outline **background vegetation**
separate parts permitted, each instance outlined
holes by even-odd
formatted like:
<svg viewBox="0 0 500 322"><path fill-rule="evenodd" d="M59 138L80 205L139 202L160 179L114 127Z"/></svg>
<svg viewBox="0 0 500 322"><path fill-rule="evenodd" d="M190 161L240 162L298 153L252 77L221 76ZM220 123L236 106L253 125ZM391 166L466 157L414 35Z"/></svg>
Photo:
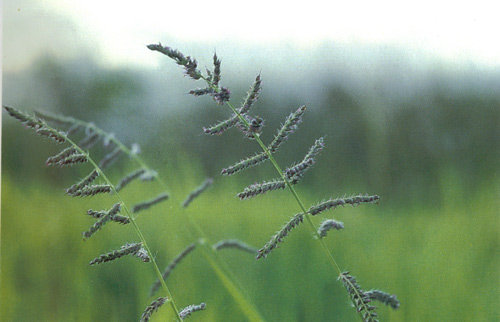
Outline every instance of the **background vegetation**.
<svg viewBox="0 0 500 322"><path fill-rule="evenodd" d="M499 276L500 113L499 74L471 69L457 70L440 64L420 73L410 65L389 65L362 82L363 70L354 71L332 64L320 71L310 66L295 73L293 60L290 66L262 72L264 89L255 111L267 120L263 140L268 142L288 113L304 103L309 106L302 125L276 157L283 166L301 158L315 138L326 134L326 146L316 165L297 188L307 205L326 198L359 193L380 194L380 205L338 209L324 216L344 221L346 228L329 236L328 243L342 268L351 271L365 289L378 288L398 295L402 305L397 312L380 307L381 321L498 321L500 285ZM102 69L88 59L63 63L44 57L26 73L4 75L4 103L28 111L39 108L94 122L129 144L140 143L143 156L167 181L173 199L141 216L139 222L163 266L191 241L184 233L185 216L193 216L205 229L211 242L235 237L259 248L297 209L289 192L280 192L242 202L234 195L250 183L275 176L271 164L228 178L219 177L220 169L258 150L254 142L243 141L237 130L220 137L205 137L200 128L227 117L228 111L214 105L212 100L184 95L193 86L169 60L157 71ZM76 199L65 196L62 190L87 173L80 168L56 169L44 166L45 159L58 149L2 115L2 279L0 320L5 321L136 321L150 300L145 295L154 278L150 268L131 258L98 267L88 267L87 262L100 253L115 248L125 238L122 230L105 227L106 232L83 243L80 233L93 223L84 215L87 208L107 207L106 198ZM358 317L348 304L348 297L307 228L301 226L264 262L246 254L227 250L224 255L247 293L268 321L357 321ZM192 321L244 321L243 315L202 257L194 252L170 278L169 283L180 306L206 301L208 310L191 317ZM223 84L232 88L234 102L244 95L262 64L250 72L226 65L223 57ZM185 212L178 205L206 176L215 176L215 185ZM146 197L155 184L135 183L126 193L130 199ZM111 173L116 180L129 169L123 159Z"/></svg>

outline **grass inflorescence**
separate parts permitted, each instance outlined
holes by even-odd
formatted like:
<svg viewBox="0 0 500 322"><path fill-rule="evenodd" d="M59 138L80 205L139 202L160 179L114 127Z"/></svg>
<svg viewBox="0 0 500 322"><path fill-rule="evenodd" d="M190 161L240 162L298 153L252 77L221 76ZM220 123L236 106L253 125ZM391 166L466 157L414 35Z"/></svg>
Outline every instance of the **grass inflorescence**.
<svg viewBox="0 0 500 322"><path fill-rule="evenodd" d="M256 105L262 89L262 75L257 75L241 105L237 107L231 103L231 90L221 85L221 59L215 54L213 58L213 69L207 68L205 74L199 69L197 60L174 49L156 43L147 47L165 55L184 69L185 75L196 81L204 82L203 86L188 92L195 97L206 95L212 97L217 105L229 107L227 119L203 128L202 132L208 135L220 135L234 129L242 133L244 138L254 141L260 149L221 170L221 176L230 176L270 161L276 170L278 177L256 183L250 184L237 194L239 199L259 198L263 195L278 190L288 190L297 204L297 212L266 242L258 249L237 239L227 239L211 244L200 224L189 216L185 218L192 243L188 244L161 270L137 222L138 214L149 209L157 209L163 202L170 202L171 197L158 173L149 167L139 156L141 150L137 142L128 147L111 134L99 128L94 124L68 117L41 112L31 116L11 107L4 106L4 110L11 116L39 135L65 147L45 161L47 165L59 167L83 165L91 168L86 175L64 191L71 197L90 197L103 194L114 201L104 210L87 209L86 214L95 221L82 233L84 240L97 238L107 230L122 225L133 226L138 241L124 243L113 250L101 253L89 262L90 266L111 262L126 256L137 258L152 265L156 280L150 288L150 297L161 289L164 294L151 302L143 312L140 321L149 321L154 313L165 304L169 303L176 320L180 322L195 312L205 310L207 303L192 304L179 311L176 301L167 284L168 277L184 259L194 253L201 253L223 285L250 321L264 321L257 307L253 304L218 251L225 249L235 249L251 254L257 259L263 259L269 256L281 246L289 234L298 229L306 222L345 288L353 304L363 321L376 321L377 315L371 301L379 301L394 309L400 307L396 296L378 290L364 291L353 276L341 270L331 251L324 241L330 231L344 229L344 224L333 219L324 219L318 228L311 218L341 206L379 203L380 196L374 195L355 195L348 197L334 198L306 207L295 187L318 161L321 152L325 147L325 138L321 137L315 140L301 159L284 168L279 165L274 156L301 124L307 108L302 105L288 115L270 142L266 145L260 137L266 120L252 113L252 107ZM163 191L151 198L129 206L130 202L122 197L121 192L136 180L147 181L159 181ZM187 208L214 183L214 178L208 178L181 201L179 209ZM115 181L108 178L107 173L118 162L136 162L132 171ZM90 154L98 145L106 151L99 160Z"/></svg>
<svg viewBox="0 0 500 322"><path fill-rule="evenodd" d="M222 169L221 174L226 175L231 175L261 164L266 161L271 161L278 174L279 178L249 185L237 195L241 200L256 197L277 190L289 189L297 203L300 212L296 214L261 248L257 252L257 259L264 258L270 255L284 240L288 234L306 220L320 244L333 267L346 287L351 298L357 305L358 311L364 311L362 315L363 321L371 321L376 316L375 307L366 305L364 301L368 302L372 298L358 290L355 280L352 276L342 273L337 262L323 240L328 230L345 228L343 224L333 220L325 220L318 229L309 216L318 216L325 211L349 204L355 206L364 203L377 203L381 197L374 195L359 195L341 198L333 198L312 206L307 210L299 195L294 187L303 177L306 171L310 169L316 162L316 158L325 146L324 137L317 139L302 159L283 170L274 157L279 148L299 126L307 107L302 106L288 116L277 133L269 144L265 144L260 137L264 120L251 114L251 108L256 102L262 87L262 80L259 73L256 78L248 93L246 98L240 107L234 106L230 100L230 89L220 86L221 61L215 54L213 71L207 69L207 73L203 76L198 70L195 74L191 73L188 65L179 63L179 57L185 57L178 54L177 50L157 44L147 46L151 50L160 52L175 60L186 69L186 75L197 81L204 81L207 85L202 89L197 89L189 92L195 96L212 95L219 105L227 104L231 113L228 118L212 126L203 128L203 133L211 135L216 134L220 135L234 127L243 133L245 138L255 140L262 150L230 166ZM398 308L399 302L392 296L393 303L392 308Z"/></svg>

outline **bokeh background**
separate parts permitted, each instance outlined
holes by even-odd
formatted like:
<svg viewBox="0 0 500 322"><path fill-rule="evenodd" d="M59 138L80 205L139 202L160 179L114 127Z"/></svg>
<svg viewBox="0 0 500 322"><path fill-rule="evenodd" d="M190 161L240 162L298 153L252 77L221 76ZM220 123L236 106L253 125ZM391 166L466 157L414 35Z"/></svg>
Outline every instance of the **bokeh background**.
<svg viewBox="0 0 500 322"><path fill-rule="evenodd" d="M285 117L302 104L309 106L302 124L276 156L283 168L302 157L317 137L325 136L326 147L297 190L307 206L331 197L363 193L381 195L380 204L338 209L323 216L343 221L347 229L328 235L327 243L342 269L349 270L365 289L378 288L397 295L402 305L396 312L379 305L380 321L499 321L500 97L500 50L495 32L500 27L488 3L465 4L424 1L414 5L388 1L323 4L318 1L297 4L256 1L240 5L230 1L176 3L148 1L142 3L82 1L12 1L3 2L3 103L30 112L38 109L75 117L93 123L120 138L126 144L140 143L143 159L156 169L169 188L171 200L141 216L138 220L162 267L194 238L185 231L189 215L204 229L210 242L235 237L259 248L299 209L290 193L283 191L240 202L235 195L247 185L276 177L270 163L229 178L219 176L221 169L259 150L255 142L244 141L237 129L219 137L206 137L200 129L230 115L208 97L195 98L187 94L190 89L204 86L186 78L172 60L146 49L147 44L161 42L196 58L201 68L211 68L214 51L222 60L222 84L232 90L232 101L238 105L259 72L263 79L263 90L254 111L267 121L262 138L268 143ZM46 158L57 153L59 148L22 128L2 112L1 289L0 321L137 321L143 309L152 301L146 294L155 277L151 268L130 257L98 268L86 265L94 257L135 239L133 229L109 226L84 243L80 234L94 222L85 215L87 208L109 208L110 198L74 199L65 196L63 190L88 173L88 167L57 169L45 167ZM306 225L302 225L268 259L256 261L251 255L228 250L222 254L249 300L253 302L266 321L359 321L336 274ZM246 321L244 314L203 257L195 252L180 265L168 281L179 307L206 301L208 309L189 318L195 321ZM137 182L123 193L130 203L156 195L160 188L157 184ZM214 177L214 186L184 211L178 206L185 196L207 177ZM134 167L123 158L109 173L115 181ZM170 308L162 308L152 320L172 319Z"/></svg>

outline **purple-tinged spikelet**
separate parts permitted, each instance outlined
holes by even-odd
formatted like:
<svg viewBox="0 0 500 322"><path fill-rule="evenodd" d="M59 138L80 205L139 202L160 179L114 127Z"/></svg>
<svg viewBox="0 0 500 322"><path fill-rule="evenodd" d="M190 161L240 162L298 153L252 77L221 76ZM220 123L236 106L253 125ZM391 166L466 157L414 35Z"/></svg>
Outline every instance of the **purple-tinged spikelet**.
<svg viewBox="0 0 500 322"><path fill-rule="evenodd" d="M285 181L278 179L279 180L275 180L267 182L253 184L245 188L244 191L239 193L238 196L241 200L246 199L253 197L257 195L264 194L270 191L281 189L285 189L286 185Z"/></svg>
<svg viewBox="0 0 500 322"><path fill-rule="evenodd" d="M186 57L179 51L166 46L165 47L160 44L152 44L147 46L151 50L160 52L166 55L175 61L179 65L185 67L185 74L190 77L196 80L200 79L202 76L200 72L197 68L197 64L196 60L191 58L188 56Z"/></svg>
<svg viewBox="0 0 500 322"><path fill-rule="evenodd" d="M258 251L256 249L241 241L234 239L230 239L228 240L222 240L212 246L215 250L220 250L228 248L238 249L244 251L254 254Z"/></svg>
<svg viewBox="0 0 500 322"><path fill-rule="evenodd" d="M168 298L166 297L160 297L155 300L148 306L146 308L141 317L141 318L140 322L147 322L149 321L152 314L153 313L157 311L161 306L167 302Z"/></svg>
<svg viewBox="0 0 500 322"><path fill-rule="evenodd" d="M357 311L360 315L364 322L377 322L378 320L376 319L377 315L375 311L376 307L369 304L371 300L370 296L363 290L361 288L354 277L349 274L349 272L344 272L339 275L339 279L341 280L348 292L352 302Z"/></svg>
<svg viewBox="0 0 500 322"><path fill-rule="evenodd" d="M269 159L269 157L265 152L261 152L251 157L244 159L237 163L232 166L223 169L222 172L223 175L232 175L247 168L252 167L261 163Z"/></svg>
<svg viewBox="0 0 500 322"><path fill-rule="evenodd" d="M221 77L221 62L218 58L215 52L213 58L214 67L214 71L212 80L212 84L217 87L219 84Z"/></svg>
<svg viewBox="0 0 500 322"><path fill-rule="evenodd" d="M256 257L256 259L264 258L274 249L278 247L278 246L288 234L291 230L303 222L304 215L303 213L299 213L292 217L290 221L283 226L271 239L268 243L258 250L258 254Z"/></svg>
<svg viewBox="0 0 500 322"><path fill-rule="evenodd" d="M113 251L105 254L102 254L94 259L89 263L91 266L94 265L111 261L122 257L128 255L135 255L142 247L142 243L135 243L131 244L127 243L118 250Z"/></svg>
<svg viewBox="0 0 500 322"><path fill-rule="evenodd" d="M188 207L189 204L202 193L210 187L213 183L213 179L211 178L207 178L201 185L195 188L187 197L182 204L184 208Z"/></svg>
<svg viewBox="0 0 500 322"><path fill-rule="evenodd" d="M220 135L238 123L238 118L237 116L233 114L234 115L230 118L226 120L220 122L213 126L206 128L204 126L203 130L205 134L214 135Z"/></svg>
<svg viewBox="0 0 500 322"><path fill-rule="evenodd" d="M255 117L245 113L244 117L247 123L248 123L248 128L244 123L240 122L238 124L238 128L244 133L246 138L253 139L255 138L255 134L260 134L264 125L264 120L260 117Z"/></svg>
<svg viewBox="0 0 500 322"><path fill-rule="evenodd" d="M103 218L105 216L109 214L110 216L110 220L113 221L123 224L127 224L130 222L130 218L126 216L120 215L118 214L121 209L121 203L117 203L110 209L106 211L95 211L91 209L90 208L87 212L88 215L93 217L97 219Z"/></svg>
<svg viewBox="0 0 500 322"><path fill-rule="evenodd" d="M151 200L142 202L137 204L133 206L132 211L134 213L136 213L142 210L148 209L149 208L154 205L166 200L170 197L169 196L167 193L163 193Z"/></svg>
<svg viewBox="0 0 500 322"><path fill-rule="evenodd" d="M191 305L183 309L179 314L182 320L183 320L189 316L194 312L198 311L203 310L206 308L206 304L204 303L199 304L201 305Z"/></svg>
<svg viewBox="0 0 500 322"><path fill-rule="evenodd" d="M97 194L104 193L108 193L112 192L112 189L110 185L109 185L103 184L105 185L97 185L87 186L81 189L76 191L70 195L74 197L80 197L93 196Z"/></svg>
<svg viewBox="0 0 500 322"><path fill-rule="evenodd" d="M75 147L71 146L62 150L61 152L54 156L48 158L46 162L46 165L52 165L57 164L63 160L70 156L78 153L78 151Z"/></svg>
<svg viewBox="0 0 500 322"><path fill-rule="evenodd" d="M57 164L62 167L65 166L72 166L76 164L84 163L88 162L88 158L87 155L78 153L75 153L59 161Z"/></svg>
<svg viewBox="0 0 500 322"><path fill-rule="evenodd" d="M312 206L307 212L312 215L316 215L326 210L333 209L339 206L343 206L346 204L351 204L352 206L356 206L362 203L376 203L381 198L376 195L372 196L362 195L358 195L356 196L333 199L323 202L315 206Z"/></svg>
<svg viewBox="0 0 500 322"><path fill-rule="evenodd" d="M328 219L323 221L318 229L318 236L319 234L320 238L324 238L329 230L335 229L339 230L344 228L344 226L342 222L339 222L332 219Z"/></svg>
<svg viewBox="0 0 500 322"><path fill-rule="evenodd" d="M162 274L163 281L164 279L165 281L179 263L190 253L196 248L196 244L191 244L181 251L168 265ZM150 290L150 295L152 296L159 288L161 284L160 280L156 280L154 284L152 286Z"/></svg>
<svg viewBox="0 0 500 322"><path fill-rule="evenodd" d="M25 126L35 130L37 130L43 127L44 125L43 121L41 120L25 114L22 112L12 107L9 107L4 105L3 108L7 111L10 116L24 124Z"/></svg>
<svg viewBox="0 0 500 322"><path fill-rule="evenodd" d="M104 158L100 161L99 166L100 169L104 169L110 165L117 160L122 152L121 148L120 147L116 147L113 151L104 156Z"/></svg>
<svg viewBox="0 0 500 322"><path fill-rule="evenodd" d="M144 168L140 168L130 173L120 180L118 184L115 186L115 190L118 191L119 191L135 179L139 178L140 176L144 174L146 170Z"/></svg>
<svg viewBox="0 0 500 322"><path fill-rule="evenodd" d="M397 295L392 295L382 291L378 290L371 290L366 292L366 294L370 299L379 301L380 302L386 305L391 306L392 309L398 309L400 305L400 303L396 296Z"/></svg>
<svg viewBox="0 0 500 322"><path fill-rule="evenodd" d="M301 106L299 109L289 115L271 143L268 148L271 153L274 153L282 143L288 139L288 135L294 132L298 128L298 124L302 123L302 116L306 110L306 106Z"/></svg>
<svg viewBox="0 0 500 322"><path fill-rule="evenodd" d="M284 170L284 173L287 179L292 181L295 185L303 176L306 170L310 167L315 163L315 158L320 152L324 146L324 140L325 139L321 138L315 141L315 142L301 162L291 167Z"/></svg>
<svg viewBox="0 0 500 322"><path fill-rule="evenodd" d="M229 101L231 93L229 89L225 87L223 87L217 92L213 93L213 97L217 104L219 105L223 105L224 103Z"/></svg>
<svg viewBox="0 0 500 322"><path fill-rule="evenodd" d="M247 94L247 96L245 100L240 108L238 112L242 115L248 113L250 109L253 104L258 98L258 96L261 90L261 79L260 75L261 74L257 75L255 80L253 84Z"/></svg>
<svg viewBox="0 0 500 322"><path fill-rule="evenodd" d="M214 90L211 88L197 88L199 89L190 90L189 93L190 94L194 96L211 95L215 94L214 93Z"/></svg>
<svg viewBox="0 0 500 322"><path fill-rule="evenodd" d="M94 235L97 231L101 229L105 224L111 220L111 216L113 216L108 212L103 216L92 226L91 226L89 230L82 233L84 239L87 239Z"/></svg>
<svg viewBox="0 0 500 322"><path fill-rule="evenodd" d="M71 195L75 193L76 191L80 190L89 185L99 176L99 173L95 168L90 174L77 183L71 186L70 188L66 189L66 193Z"/></svg>
<svg viewBox="0 0 500 322"><path fill-rule="evenodd" d="M50 128L47 128L43 127L36 130L36 133L42 136L47 137L51 139L57 143L62 143L66 142L66 139L65 134Z"/></svg>

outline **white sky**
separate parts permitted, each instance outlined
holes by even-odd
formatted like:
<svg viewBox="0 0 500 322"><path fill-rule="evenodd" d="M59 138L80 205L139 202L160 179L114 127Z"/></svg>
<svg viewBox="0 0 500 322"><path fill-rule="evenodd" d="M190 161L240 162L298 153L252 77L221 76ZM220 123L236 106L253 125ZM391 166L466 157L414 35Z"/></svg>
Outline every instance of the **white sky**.
<svg viewBox="0 0 500 322"><path fill-rule="evenodd" d="M499 11L494 1L435 1L423 0L410 2L389 0L369 1L322 1L316 0L288 1L186 0L141 1L81 0L5 0L4 5L3 66L5 70L22 68L39 52L46 50L62 55L74 55L83 45L95 47L100 63L114 66L127 63L155 65L150 54L143 46L149 43L170 40L177 42L192 40L209 44L227 41L269 46L285 43L304 49L313 47L325 41L334 41L344 43L368 43L396 45L410 49L414 48L451 61L471 61L500 68Z"/></svg>

